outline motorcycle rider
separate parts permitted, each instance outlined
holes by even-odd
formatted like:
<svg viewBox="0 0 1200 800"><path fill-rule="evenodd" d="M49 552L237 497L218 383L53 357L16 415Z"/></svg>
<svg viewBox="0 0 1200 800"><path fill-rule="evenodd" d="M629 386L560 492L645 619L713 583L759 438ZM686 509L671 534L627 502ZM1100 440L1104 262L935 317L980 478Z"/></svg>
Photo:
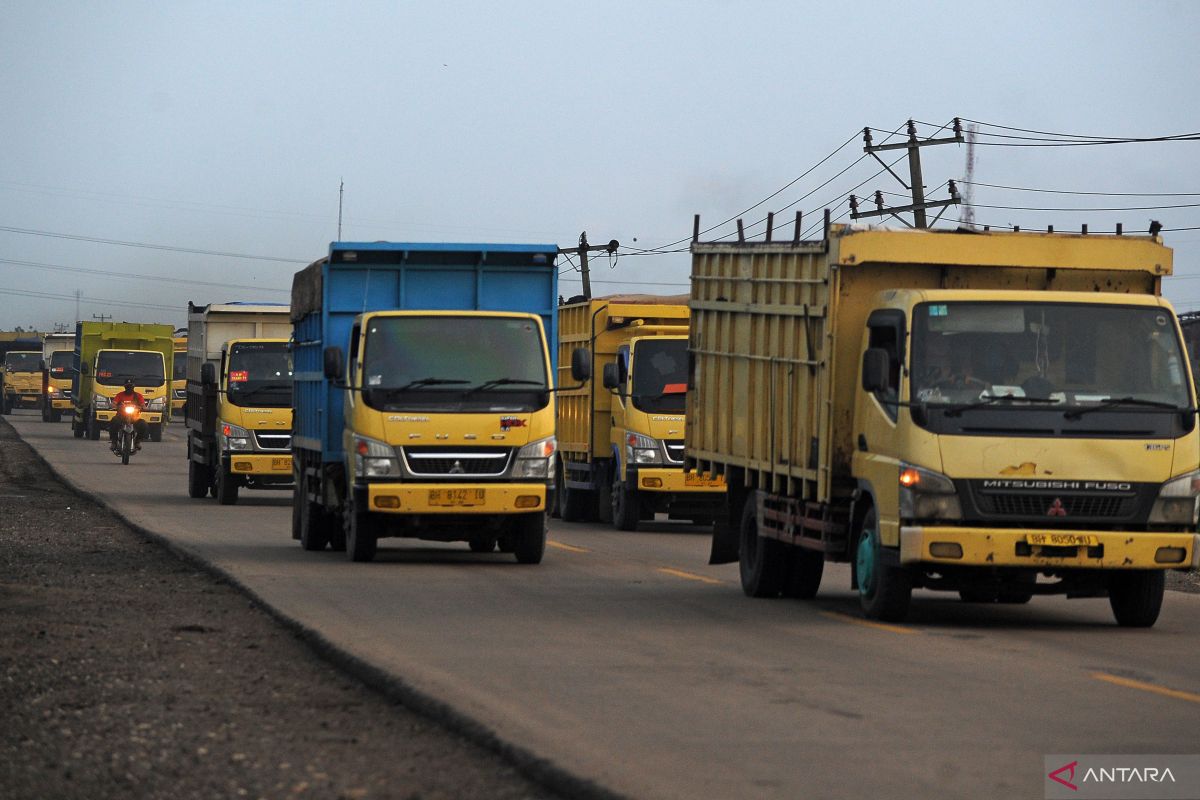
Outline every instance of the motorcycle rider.
<svg viewBox="0 0 1200 800"><path fill-rule="evenodd" d="M145 398L135 390L133 379L128 379L124 382L123 391L113 396L112 405L116 412L109 426L110 444L115 453L117 445L117 432L124 423L121 409L127 404L132 404L141 410L145 410ZM135 423L135 452L141 449L141 442L148 430L145 421L139 418Z"/></svg>

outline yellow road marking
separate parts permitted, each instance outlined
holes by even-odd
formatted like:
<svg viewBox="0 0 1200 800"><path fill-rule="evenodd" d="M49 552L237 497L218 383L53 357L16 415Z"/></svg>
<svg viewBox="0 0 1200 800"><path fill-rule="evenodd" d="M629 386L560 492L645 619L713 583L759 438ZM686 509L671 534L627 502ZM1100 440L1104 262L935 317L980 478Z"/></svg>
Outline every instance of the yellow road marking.
<svg viewBox="0 0 1200 800"><path fill-rule="evenodd" d="M588 548L580 547L559 542L551 540L547 540L547 545L559 549L579 553L586 553L591 552Z"/></svg>
<svg viewBox="0 0 1200 800"><path fill-rule="evenodd" d="M721 580L672 568L666 567L657 568L659 572L681 578L711 584L721 584L725 582Z"/></svg>
<svg viewBox="0 0 1200 800"><path fill-rule="evenodd" d="M820 615L834 620L896 633L905 634L918 634L921 632L912 628L876 622L837 612L825 611L821 611Z"/></svg>
<svg viewBox="0 0 1200 800"><path fill-rule="evenodd" d="M1092 678L1128 688L1137 689L1195 703L1200 703L1200 694L1168 688L1149 683L1121 677L1103 672L1092 673Z"/></svg>

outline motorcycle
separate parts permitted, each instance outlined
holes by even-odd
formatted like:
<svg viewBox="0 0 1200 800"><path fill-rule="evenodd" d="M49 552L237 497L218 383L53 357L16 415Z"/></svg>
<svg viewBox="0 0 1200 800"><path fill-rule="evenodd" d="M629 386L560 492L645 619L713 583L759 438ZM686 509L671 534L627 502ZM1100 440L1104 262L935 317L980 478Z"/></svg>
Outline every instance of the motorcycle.
<svg viewBox="0 0 1200 800"><path fill-rule="evenodd" d="M130 456L138 449L137 423L140 419L141 410L135 404L129 403L122 406L118 412L121 416L122 422L117 432L116 440L113 446L113 452L120 457L123 465L128 465Z"/></svg>

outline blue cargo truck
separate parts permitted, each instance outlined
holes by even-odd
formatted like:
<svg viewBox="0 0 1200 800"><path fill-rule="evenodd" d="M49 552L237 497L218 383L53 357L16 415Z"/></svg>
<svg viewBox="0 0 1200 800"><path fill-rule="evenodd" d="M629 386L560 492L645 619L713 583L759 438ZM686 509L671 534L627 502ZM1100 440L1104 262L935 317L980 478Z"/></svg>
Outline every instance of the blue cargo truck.
<svg viewBox="0 0 1200 800"><path fill-rule="evenodd" d="M521 563L540 563L545 548L547 499L552 496L555 452L553 385L555 358L557 291L556 246L531 244L447 244L334 242L328 255L295 274L291 307L294 334L293 535L306 550L344 549L352 561L371 561L380 537L406 537L437 541L466 541L475 552L508 551ZM573 374L587 372L586 353L573 357Z"/></svg>

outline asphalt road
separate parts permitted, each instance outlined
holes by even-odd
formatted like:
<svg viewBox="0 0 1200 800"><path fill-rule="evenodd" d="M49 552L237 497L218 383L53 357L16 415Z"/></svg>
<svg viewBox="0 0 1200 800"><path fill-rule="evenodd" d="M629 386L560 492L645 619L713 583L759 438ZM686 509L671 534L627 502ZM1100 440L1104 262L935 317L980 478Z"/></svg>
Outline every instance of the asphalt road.
<svg viewBox="0 0 1200 800"><path fill-rule="evenodd" d="M663 522L637 534L553 521L545 563L522 567L505 554L472 555L465 546L383 539L376 563L355 565L336 552L306 553L290 537L290 493L244 491L236 507L187 498L184 431L176 424L123 468L103 443L73 439L67 424L48 424L26 411L8 420L69 482L102 498L131 520L214 563L267 603L333 643L481 722L503 738L615 791L639 798L950 797L1042 797L1044 753L1197 753L1200 739L1200 595L1171 591L1153 630L1116 628L1106 600L1037 599L1025 606L972 605L943 594L919 592L906 625L878 625L861 619L846 568L830 567L816 601L753 600L740 593L736 565L707 566L707 532Z"/></svg>

